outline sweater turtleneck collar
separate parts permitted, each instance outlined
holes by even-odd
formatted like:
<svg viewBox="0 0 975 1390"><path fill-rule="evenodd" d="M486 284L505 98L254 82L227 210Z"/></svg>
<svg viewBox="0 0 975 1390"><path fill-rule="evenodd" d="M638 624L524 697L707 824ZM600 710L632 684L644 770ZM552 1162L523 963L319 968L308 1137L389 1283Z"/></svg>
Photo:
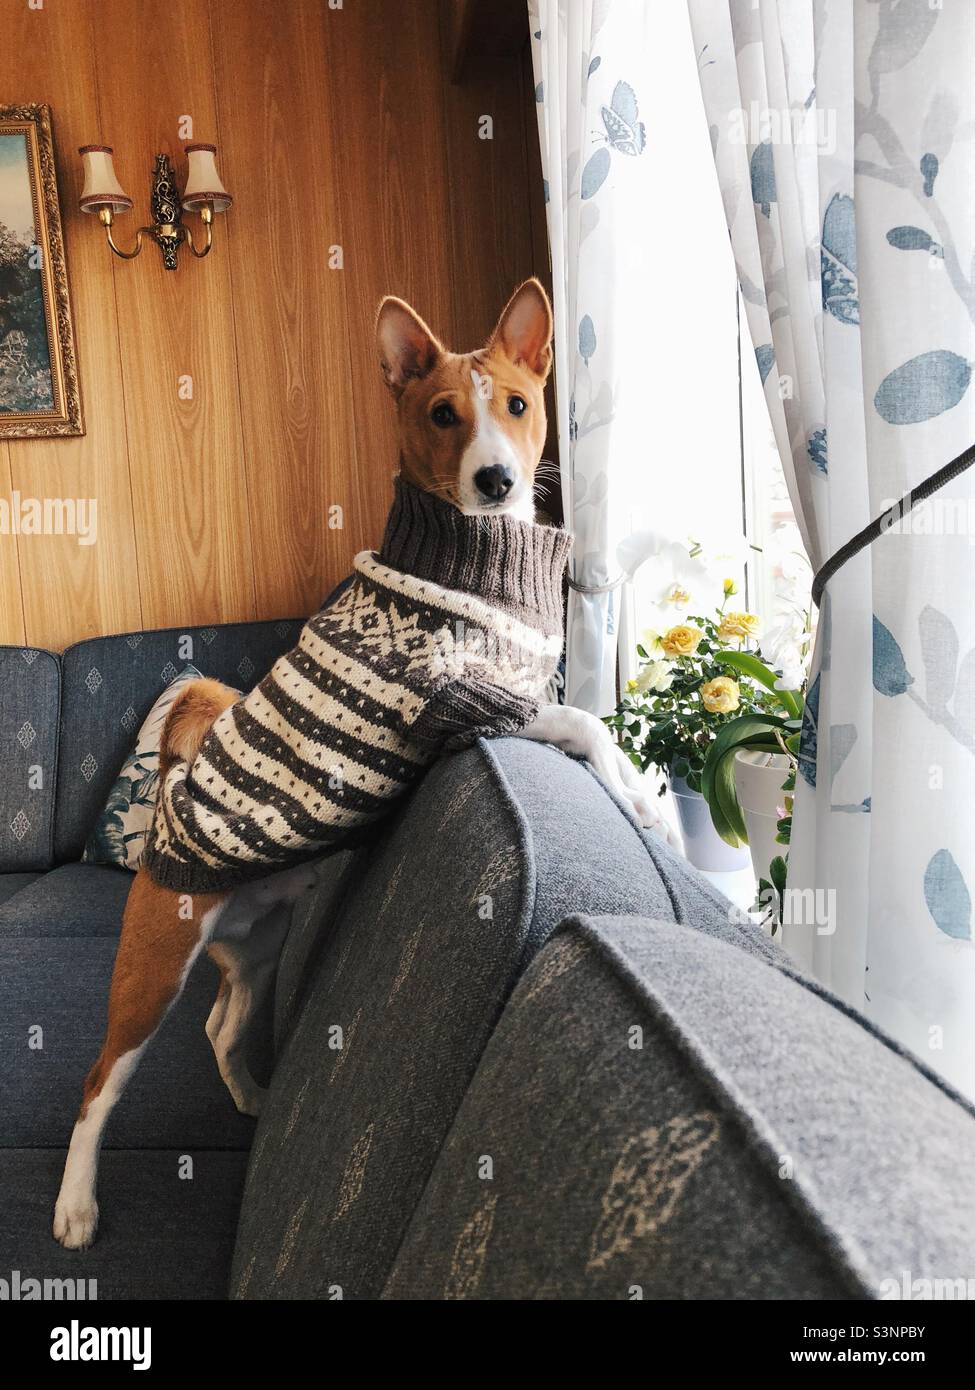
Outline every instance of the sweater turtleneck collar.
<svg viewBox="0 0 975 1390"><path fill-rule="evenodd" d="M381 564L446 588L466 592L529 620L562 623L562 578L573 538L560 529L519 520L507 514L467 516L449 502L420 489L398 476L379 557Z"/></svg>

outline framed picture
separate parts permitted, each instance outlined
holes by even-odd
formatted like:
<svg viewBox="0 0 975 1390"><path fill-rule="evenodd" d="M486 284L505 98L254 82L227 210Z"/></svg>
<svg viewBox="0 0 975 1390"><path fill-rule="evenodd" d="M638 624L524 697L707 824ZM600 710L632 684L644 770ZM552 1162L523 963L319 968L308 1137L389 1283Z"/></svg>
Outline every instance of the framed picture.
<svg viewBox="0 0 975 1390"><path fill-rule="evenodd" d="M0 438L80 435L84 432L54 159L49 107L43 104L0 106Z"/></svg>

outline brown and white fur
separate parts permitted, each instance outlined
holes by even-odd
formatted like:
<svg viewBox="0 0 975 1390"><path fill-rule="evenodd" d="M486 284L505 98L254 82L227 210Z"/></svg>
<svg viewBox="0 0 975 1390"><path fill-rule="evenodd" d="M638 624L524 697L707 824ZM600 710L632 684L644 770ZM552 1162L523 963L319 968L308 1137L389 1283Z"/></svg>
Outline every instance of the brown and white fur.
<svg viewBox="0 0 975 1390"><path fill-rule="evenodd" d="M291 901L316 882L313 864L277 873L228 893L186 895L158 886L145 870L138 871L127 902L109 996L107 1029L102 1049L85 1082L54 1217L53 1234L66 1248L86 1248L95 1236L98 1219L96 1188L98 1158L105 1124L156 1031L179 996L195 959L206 949L221 971L218 993L206 1026L220 1072L240 1112L257 1115L264 1094L251 1077L244 1058L247 1029L270 984L284 930L283 914L267 915L276 903ZM552 317L547 297L538 282L530 279L513 295L485 349L465 355L446 351L419 316L403 301L389 296L380 305L376 334L385 378L397 402L402 474L413 484L446 499L470 516L509 512L527 521L534 518L533 497L546 430L543 389L551 364ZM666 829L643 795L635 771L597 718L576 708L546 705L522 736L549 743L587 759L644 825ZM238 695L214 680L199 680L186 687L173 706L163 730L159 775L179 760L192 761L213 721Z"/></svg>

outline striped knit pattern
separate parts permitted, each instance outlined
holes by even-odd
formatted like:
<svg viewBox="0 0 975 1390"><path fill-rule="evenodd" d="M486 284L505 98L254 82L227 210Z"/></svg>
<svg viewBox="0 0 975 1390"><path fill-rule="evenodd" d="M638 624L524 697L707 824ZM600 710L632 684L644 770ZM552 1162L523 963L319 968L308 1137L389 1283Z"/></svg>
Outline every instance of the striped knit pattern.
<svg viewBox="0 0 975 1390"><path fill-rule="evenodd" d="M160 790L153 827L142 862L157 882L182 892L219 892L310 858L351 839L388 811L444 748L523 729L531 722L559 658L563 638L562 581L570 540L563 532L505 517L466 517L449 504L398 480L381 552L356 556L353 581L333 606L308 620L293 651L281 657L253 692L218 716L191 766L183 762L171 768Z"/></svg>

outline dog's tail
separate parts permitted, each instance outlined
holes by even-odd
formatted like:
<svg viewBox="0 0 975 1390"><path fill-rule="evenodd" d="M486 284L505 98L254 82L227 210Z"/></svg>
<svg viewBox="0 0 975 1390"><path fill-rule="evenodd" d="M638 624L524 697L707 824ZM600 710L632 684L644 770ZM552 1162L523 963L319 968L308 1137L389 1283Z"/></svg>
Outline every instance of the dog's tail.
<svg viewBox="0 0 975 1390"><path fill-rule="evenodd" d="M160 750L160 776L164 777L171 766L180 761L193 762L205 736L216 719L224 710L238 701L241 694L218 681L210 678L201 678L188 684L180 693L166 717L162 732Z"/></svg>

